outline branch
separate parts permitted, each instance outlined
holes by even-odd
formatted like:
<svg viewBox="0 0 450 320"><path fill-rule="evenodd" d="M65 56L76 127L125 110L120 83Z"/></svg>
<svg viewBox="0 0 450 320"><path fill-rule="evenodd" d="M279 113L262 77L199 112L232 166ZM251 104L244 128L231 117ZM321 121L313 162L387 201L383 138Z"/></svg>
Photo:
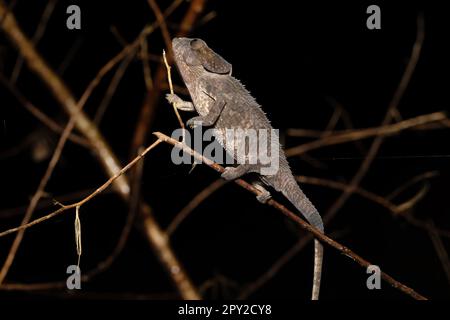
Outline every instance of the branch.
<svg viewBox="0 0 450 320"><path fill-rule="evenodd" d="M306 222L297 215L278 202L272 199L269 199L266 204L272 206L293 221L299 225L299 226L313 235L322 242L327 244L349 257L363 267L367 268L369 266L373 264L359 256L348 248L325 235L319 230L315 228ZM170 144L188 154L220 173L224 173L224 168L211 160L206 158L182 143L159 132L156 132L155 135L158 139L169 144ZM384 272L381 272L381 278L390 284L395 288L416 299L421 300L426 300L426 298L415 291L411 288L399 282ZM236 179L235 183L250 192L256 195L260 195L260 191L250 184L241 179Z"/></svg>
<svg viewBox="0 0 450 320"><path fill-rule="evenodd" d="M361 130L352 130L348 132L336 133L317 140L294 147L285 150L286 156L289 157L302 154L312 150L327 146L345 143L365 139L372 137L385 137L415 127L421 126L425 124L447 120L445 113L441 112L437 112L419 116L390 125L383 125L379 127L363 129ZM310 131L306 131L306 134L312 134L315 132ZM305 134L304 129L300 133ZM289 134L292 135L293 131Z"/></svg>
<svg viewBox="0 0 450 320"><path fill-rule="evenodd" d="M260 276L243 290L237 299L245 299L261 287L276 275L276 273L302 250L313 238L310 234L309 236L302 237L279 258ZM421 189L414 197L398 205L391 202L389 196L385 198L359 187L353 191L359 195L378 204L391 211L394 216L404 212L412 207L423 195L425 189ZM402 214L401 216L411 225L425 230L435 235L450 238L450 231L443 230L415 218L408 214ZM325 179L321 179L313 177L299 176L295 178L301 183L323 186L335 189L344 190L349 186L343 183ZM406 186L412 185L411 181L415 183L424 179L428 179L436 176L437 172L432 171L418 175L406 183L396 190L404 190Z"/></svg>
<svg viewBox="0 0 450 320"><path fill-rule="evenodd" d="M0 237L23 230L24 230L41 223L54 217L68 210L73 208L80 207L101 193L118 179L125 173L130 169L150 151L162 142L159 138L158 140L148 147L142 153L137 156L129 163L110 178L102 185L93 192L88 195L81 200L71 204L66 205L59 203L61 207L53 212L26 224L23 224L18 227L12 228L2 232L0 232Z"/></svg>
<svg viewBox="0 0 450 320"><path fill-rule="evenodd" d="M422 199L425 194L426 189L422 189L415 195L410 199L400 204L395 204L382 196L376 194L372 192L366 190L358 186L353 192L389 210L394 216L402 213L408 210L417 204L418 201ZM296 180L302 184L308 184L322 186L327 187L333 189L340 190L344 191L349 186L346 184L341 182L325 179L313 177L301 176L297 176Z"/></svg>

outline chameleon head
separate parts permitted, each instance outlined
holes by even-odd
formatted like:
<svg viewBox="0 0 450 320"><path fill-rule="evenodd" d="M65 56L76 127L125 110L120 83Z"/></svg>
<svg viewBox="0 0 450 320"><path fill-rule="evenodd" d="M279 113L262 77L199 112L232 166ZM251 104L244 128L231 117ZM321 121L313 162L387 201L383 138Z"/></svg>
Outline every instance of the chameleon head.
<svg viewBox="0 0 450 320"><path fill-rule="evenodd" d="M219 55L209 48L205 42L201 39L183 38L174 38L172 41L174 56L178 68L182 74L189 71L194 72L202 72L205 70L211 73L227 75L231 75L232 65L229 63Z"/></svg>

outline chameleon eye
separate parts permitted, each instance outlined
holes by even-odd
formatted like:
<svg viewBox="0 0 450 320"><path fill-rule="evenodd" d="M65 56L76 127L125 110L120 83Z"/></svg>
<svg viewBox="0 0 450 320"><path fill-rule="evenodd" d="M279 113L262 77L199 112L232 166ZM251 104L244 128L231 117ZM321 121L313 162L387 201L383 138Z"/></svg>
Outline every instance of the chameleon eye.
<svg viewBox="0 0 450 320"><path fill-rule="evenodd" d="M191 48L195 50L199 50L203 45L202 41L198 39L194 39L192 40L191 40L190 44Z"/></svg>

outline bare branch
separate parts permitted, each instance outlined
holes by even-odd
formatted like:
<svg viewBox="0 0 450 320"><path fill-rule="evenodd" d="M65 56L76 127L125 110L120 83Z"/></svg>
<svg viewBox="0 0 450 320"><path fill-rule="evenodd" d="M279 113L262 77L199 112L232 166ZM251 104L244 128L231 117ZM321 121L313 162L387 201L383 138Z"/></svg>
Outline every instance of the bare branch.
<svg viewBox="0 0 450 320"><path fill-rule="evenodd" d="M382 206L387 209L395 215L399 214L413 207L419 200L423 198L425 189L421 189L415 196L401 204L397 205L393 203L385 198L379 195L375 194L360 187L357 187L354 191L354 193L359 195ZM348 188L347 184L327 179L323 179L314 177L299 176L295 178L301 183L322 186L338 190L344 190Z"/></svg>
<svg viewBox="0 0 450 320"><path fill-rule="evenodd" d="M306 222L297 215L278 202L270 198L266 203L266 204L275 208L297 224L303 229L309 232L322 242L334 248L349 257L363 267L367 268L371 263L361 257L346 247L333 240L311 225ZM200 161L216 171L220 173L224 173L224 168L211 160L203 156L182 143L159 132L154 133L159 139L176 147ZM421 300L426 300L426 298L407 286L399 282L384 272L381 272L381 277L387 282L395 288L416 299ZM236 179L234 182L248 191L256 195L260 195L260 191L250 184L241 179Z"/></svg>
<svg viewBox="0 0 450 320"><path fill-rule="evenodd" d="M290 157L308 152L309 151L327 146L351 142L372 137L384 137L395 134L408 129L430 123L443 121L447 119L445 113L441 112L437 112L419 116L390 125L383 125L379 127L357 130L352 130L348 132L341 132L327 135L323 138L291 148L285 150L286 156ZM317 134L317 132L302 129L301 134L308 134L311 136ZM290 134L293 135L293 133L291 129Z"/></svg>
<svg viewBox="0 0 450 320"><path fill-rule="evenodd" d="M61 208L51 213L40 218L36 219L31 222L20 226L15 228L9 229L0 233L0 237L23 230L27 229L33 226L50 219L68 210L73 208L80 207L98 195L102 192L112 184L120 177L130 169L150 151L162 142L159 138L158 140L151 145L147 148L124 167L120 170L92 193L85 197L81 200L71 204L67 205L61 204Z"/></svg>

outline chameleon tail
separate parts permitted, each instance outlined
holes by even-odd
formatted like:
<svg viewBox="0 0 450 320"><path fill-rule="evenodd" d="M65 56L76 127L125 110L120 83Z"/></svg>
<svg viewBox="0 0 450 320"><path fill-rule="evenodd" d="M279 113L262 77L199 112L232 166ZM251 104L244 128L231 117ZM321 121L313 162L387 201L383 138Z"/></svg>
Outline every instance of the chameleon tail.
<svg viewBox="0 0 450 320"><path fill-rule="evenodd" d="M286 180L284 186L280 191L301 213L311 225L323 232L324 231L323 222L321 217L317 210L300 188L291 173ZM314 258L314 272L313 279L312 300L318 300L319 296L323 259L323 246L316 238L314 241L314 249L315 253Z"/></svg>
<svg viewBox="0 0 450 320"><path fill-rule="evenodd" d="M315 253L314 258L314 268L312 296L311 299L313 300L317 300L319 299L319 295L321 282L322 268L323 260L323 246L316 238L314 241L314 249Z"/></svg>

